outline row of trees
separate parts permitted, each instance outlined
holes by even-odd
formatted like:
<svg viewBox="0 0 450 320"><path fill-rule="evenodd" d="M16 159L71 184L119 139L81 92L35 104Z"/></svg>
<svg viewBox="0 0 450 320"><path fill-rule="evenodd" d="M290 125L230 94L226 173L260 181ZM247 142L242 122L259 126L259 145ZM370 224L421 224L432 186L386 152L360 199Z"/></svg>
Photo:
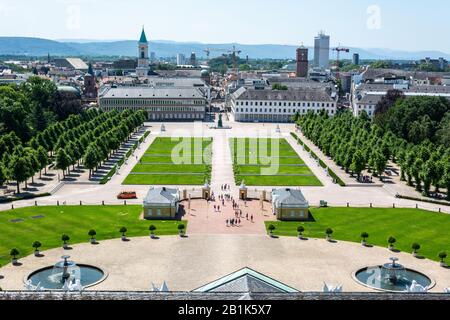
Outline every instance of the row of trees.
<svg viewBox="0 0 450 320"><path fill-rule="evenodd" d="M371 121L364 111L360 117L356 118L349 112L342 112L331 118L323 111L317 114L311 112L301 117L297 122L305 136L318 146L326 155L330 157L347 172L355 174L360 178L362 172L366 169L381 179L390 161L398 163L401 168L401 178L411 185L416 185L417 190L422 191L429 197L432 185L438 192L440 187L447 187L447 196L450 200L450 149L442 145L437 145L427 140L417 145L395 135L392 131L384 129Z"/></svg>
<svg viewBox="0 0 450 320"><path fill-rule="evenodd" d="M61 136L57 143L56 164L56 168L62 170L65 177L66 171L70 175L70 165L74 166L82 161L84 165L89 171L89 178L92 174L92 171L98 168L102 162L106 160L119 149L123 141L130 137L134 130L141 125L146 119L146 113L143 111L136 111L126 110L120 113L115 111L104 114L99 125L93 124L99 119L95 119L86 125L85 130L74 129Z"/></svg>
<svg viewBox="0 0 450 320"><path fill-rule="evenodd" d="M117 150L123 141L139 126L146 120L145 112L127 110L120 113L116 111L104 113L92 108L79 115L70 116L67 120L54 124L38 134L26 144L22 144L20 139L13 132L3 135L0 140L0 186L7 181L17 181L17 192L20 193L20 184L24 181L27 188L27 181L38 172L46 171L48 165L54 161L57 169L63 170L63 175L70 172L70 166L80 165L83 160L86 167L91 170L97 167L100 163L108 158L113 150ZM57 154L53 158L53 153Z"/></svg>

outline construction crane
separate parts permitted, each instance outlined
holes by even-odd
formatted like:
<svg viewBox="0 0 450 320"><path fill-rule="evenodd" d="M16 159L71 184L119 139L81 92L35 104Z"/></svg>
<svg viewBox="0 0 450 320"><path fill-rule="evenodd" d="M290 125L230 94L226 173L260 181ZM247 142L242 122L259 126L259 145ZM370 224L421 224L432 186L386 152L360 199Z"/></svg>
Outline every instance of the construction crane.
<svg viewBox="0 0 450 320"><path fill-rule="evenodd" d="M233 48L227 49L215 49L207 48L203 50L206 54L207 55L207 59L209 62L211 52L224 52L232 55L233 64L233 68L237 74L237 55L241 54L242 52L241 50L237 50L235 46L231 47Z"/></svg>
<svg viewBox="0 0 450 320"><path fill-rule="evenodd" d="M340 80L340 53L343 52L349 53L350 51L350 49L343 47L339 46L337 47L332 49L332 50L337 52L336 70L336 79L339 80Z"/></svg>

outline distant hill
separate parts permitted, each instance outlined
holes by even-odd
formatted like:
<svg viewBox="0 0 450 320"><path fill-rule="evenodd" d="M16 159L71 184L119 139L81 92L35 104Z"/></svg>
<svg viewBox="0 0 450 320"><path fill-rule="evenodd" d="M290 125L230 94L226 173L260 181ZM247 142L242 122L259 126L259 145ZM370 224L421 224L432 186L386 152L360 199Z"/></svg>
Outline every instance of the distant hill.
<svg viewBox="0 0 450 320"><path fill-rule="evenodd" d="M118 41L100 41L90 42L87 40L80 40L74 41L66 40L56 41L38 38L16 37L0 37L0 55L14 55L45 56L49 53L54 56L125 56L132 57L137 56L137 46L136 41L132 40ZM211 53L211 57L220 56L225 51L234 45L242 52L240 56L244 58L248 55L251 58L294 59L295 55L296 46L286 45L265 44L257 45L248 45L235 43L223 44L206 44L194 42L180 42L159 40L150 42L150 51L155 52L158 57L173 57L180 53L184 54L188 57L192 52L196 53L197 57L206 57L204 50L207 48L214 49ZM437 51L409 52L405 51L375 48L371 49L351 48L350 54L343 54L341 58L350 59L353 53L359 53L361 59L415 60L421 59L427 57L437 58L442 57L450 60L450 55ZM313 59L313 51L311 47L309 53L311 59ZM331 53L330 55L333 59L336 55Z"/></svg>

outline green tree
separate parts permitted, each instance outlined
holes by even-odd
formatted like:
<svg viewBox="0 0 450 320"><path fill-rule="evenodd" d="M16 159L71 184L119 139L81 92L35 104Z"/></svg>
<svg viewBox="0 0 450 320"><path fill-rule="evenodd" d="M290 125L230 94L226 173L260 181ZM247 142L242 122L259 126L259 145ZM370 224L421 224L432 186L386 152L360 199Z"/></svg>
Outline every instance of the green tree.
<svg viewBox="0 0 450 320"><path fill-rule="evenodd" d="M42 172L43 168L45 170L45 174L47 174L47 166L49 162L48 154L44 147L40 146L37 150L37 156L36 154L39 164L39 175L41 179L42 177Z"/></svg>
<svg viewBox="0 0 450 320"><path fill-rule="evenodd" d="M30 167L31 165L28 158L16 155L13 155L10 161L9 166L10 178L17 182L17 193L20 193L20 184L28 179Z"/></svg>
<svg viewBox="0 0 450 320"><path fill-rule="evenodd" d="M374 169L375 171L378 175L381 181L383 180L383 174L386 169L387 163L387 161L385 157L381 152L377 151L376 151L373 156Z"/></svg>
<svg viewBox="0 0 450 320"><path fill-rule="evenodd" d="M62 170L63 176L64 179L66 175L66 169L70 166L71 162L71 160L69 156L65 150L63 149L59 149L59 150L56 157L56 161L55 168L58 169Z"/></svg>
<svg viewBox="0 0 450 320"><path fill-rule="evenodd" d="M365 168L366 166L366 161L363 154L361 150L357 150L353 156L352 162L350 166L350 170L352 170L358 176L358 180L360 179L361 173Z"/></svg>

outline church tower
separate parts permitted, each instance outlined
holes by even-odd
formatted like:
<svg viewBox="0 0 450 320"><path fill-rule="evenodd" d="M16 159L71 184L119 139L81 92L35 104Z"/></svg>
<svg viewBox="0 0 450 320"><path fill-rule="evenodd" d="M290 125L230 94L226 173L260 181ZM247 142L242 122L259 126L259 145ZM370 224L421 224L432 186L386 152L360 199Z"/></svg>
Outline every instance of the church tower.
<svg viewBox="0 0 450 320"><path fill-rule="evenodd" d="M138 43L138 65L136 71L137 76L140 77L146 77L148 74L150 69L149 66L149 52L148 43L144 29L143 27L140 38L140 39Z"/></svg>

